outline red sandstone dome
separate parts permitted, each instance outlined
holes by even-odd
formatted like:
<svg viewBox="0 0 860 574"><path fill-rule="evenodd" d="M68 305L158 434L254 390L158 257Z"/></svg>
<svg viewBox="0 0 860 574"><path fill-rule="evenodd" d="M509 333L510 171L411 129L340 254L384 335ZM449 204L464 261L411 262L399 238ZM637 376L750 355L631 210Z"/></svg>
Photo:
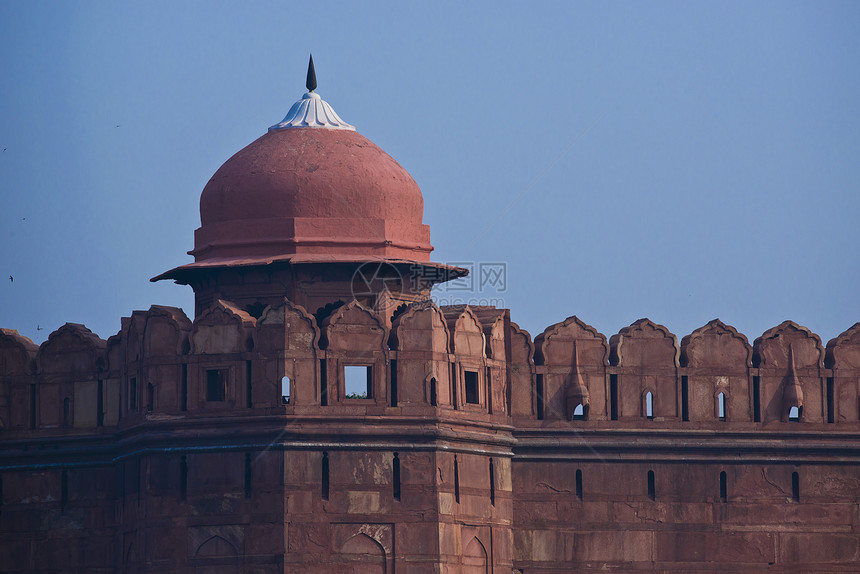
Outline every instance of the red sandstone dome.
<svg viewBox="0 0 860 574"><path fill-rule="evenodd" d="M203 190L200 201L201 227L195 231L194 262L174 269L156 277L152 281L171 278L183 282L196 270L209 268L260 265L277 262L312 263L383 261L438 268L445 277L465 274L466 270L430 262L429 255L431 251L429 226L423 224L423 197L417 184L395 160L341 119L328 104L313 92L315 81L309 92L294 104L283 121L226 161L214 174Z"/></svg>
<svg viewBox="0 0 860 574"><path fill-rule="evenodd" d="M197 262L227 258L279 258L301 254L304 260L319 258L327 261L369 256L429 261L429 227L423 224L423 199L418 185L395 160L366 138L352 130L305 127L289 129L273 129L237 153L221 166L205 187L200 200L201 228L196 231L193 254Z"/></svg>

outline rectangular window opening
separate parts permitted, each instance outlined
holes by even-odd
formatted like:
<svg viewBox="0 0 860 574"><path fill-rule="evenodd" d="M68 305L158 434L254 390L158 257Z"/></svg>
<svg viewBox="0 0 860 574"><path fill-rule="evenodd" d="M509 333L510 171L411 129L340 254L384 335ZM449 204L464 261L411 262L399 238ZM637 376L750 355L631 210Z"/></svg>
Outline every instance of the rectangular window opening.
<svg viewBox="0 0 860 574"><path fill-rule="evenodd" d="M226 392L228 369L208 369L206 372L206 400L210 402L222 402L226 400Z"/></svg>
<svg viewBox="0 0 860 574"><path fill-rule="evenodd" d="M435 377L430 379L430 385L429 398L431 406L437 406L437 383Z"/></svg>
<svg viewBox="0 0 860 574"><path fill-rule="evenodd" d="M345 399L368 399L372 398L372 366L366 365L344 365L344 377Z"/></svg>
<svg viewBox="0 0 860 574"><path fill-rule="evenodd" d="M465 399L467 404L479 404L478 373L475 371L470 371L466 370L464 373Z"/></svg>
<svg viewBox="0 0 860 574"><path fill-rule="evenodd" d="M827 423L835 423L835 410L834 381L833 377L828 377L826 381L826 393L827 415Z"/></svg>
<svg viewBox="0 0 860 574"><path fill-rule="evenodd" d="M536 382L535 395L537 420L544 420L544 380L542 374L536 374Z"/></svg>
<svg viewBox="0 0 860 574"><path fill-rule="evenodd" d="M723 503L727 503L727 476L725 471L721 471L719 478L720 501Z"/></svg>

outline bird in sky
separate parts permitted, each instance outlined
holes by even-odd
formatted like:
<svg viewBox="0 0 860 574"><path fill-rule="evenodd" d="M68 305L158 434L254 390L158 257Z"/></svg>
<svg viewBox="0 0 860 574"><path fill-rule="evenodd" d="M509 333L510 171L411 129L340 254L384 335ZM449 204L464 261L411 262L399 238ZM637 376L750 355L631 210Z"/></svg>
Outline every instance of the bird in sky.
<svg viewBox="0 0 860 574"><path fill-rule="evenodd" d="M10 282L14 282L14 277L11 275L9 276Z"/></svg>

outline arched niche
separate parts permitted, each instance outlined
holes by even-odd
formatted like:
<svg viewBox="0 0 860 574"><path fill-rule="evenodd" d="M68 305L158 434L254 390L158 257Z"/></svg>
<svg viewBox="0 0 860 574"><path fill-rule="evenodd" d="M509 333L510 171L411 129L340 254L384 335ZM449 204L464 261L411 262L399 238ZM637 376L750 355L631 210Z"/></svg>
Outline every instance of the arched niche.
<svg viewBox="0 0 860 574"><path fill-rule="evenodd" d="M255 394L259 393L263 401L285 404L285 397L289 397L289 405L318 403L319 352L320 330L313 316L300 306L284 298L281 305L266 307L257 323L257 350L267 358L262 366L265 376L255 381ZM274 385L272 381L281 381L280 386ZM288 380L284 389L285 376Z"/></svg>
<svg viewBox="0 0 860 574"><path fill-rule="evenodd" d="M619 419L642 419L642 395L649 389L653 395L653 417L656 422L673 419L680 419L682 414L678 400L678 371L680 350L676 338L667 328L648 319L640 319L610 338L610 364L619 367L617 377L617 411Z"/></svg>
<svg viewBox="0 0 860 574"><path fill-rule="evenodd" d="M546 419L561 418L568 420L584 420L590 417L606 418L606 398L605 385L609 346L605 336L573 315L562 322L550 326L535 338L535 363L544 367L542 387Z"/></svg>
<svg viewBox="0 0 860 574"><path fill-rule="evenodd" d="M686 399L685 409L689 420L715 424L724 421L751 421L750 382L749 369L751 365L752 347L745 336L731 326L725 324L717 318L682 338L680 362L685 369L681 385L686 384L686 392L682 391L682 401ZM719 396L722 392L724 408L720 417Z"/></svg>
<svg viewBox="0 0 860 574"><path fill-rule="evenodd" d="M239 353L252 350L254 346L254 333L257 321L249 314L232 303L222 300L218 300L194 320L191 334L192 346L192 353L210 355L232 353Z"/></svg>
<svg viewBox="0 0 860 574"><path fill-rule="evenodd" d="M860 426L860 321L841 334L827 343L825 361L825 366L832 370L832 376L826 383L826 395L825 399L828 410L828 415L827 421L844 425Z"/></svg>
<svg viewBox="0 0 860 574"><path fill-rule="evenodd" d="M791 407L803 407L799 423L823 423L826 419L824 395L822 391L823 375L822 370L825 357L825 349L819 337L808 329L792 321L786 321L768 330L754 341L752 363L758 370L757 381L761 423L778 422L788 423Z"/></svg>

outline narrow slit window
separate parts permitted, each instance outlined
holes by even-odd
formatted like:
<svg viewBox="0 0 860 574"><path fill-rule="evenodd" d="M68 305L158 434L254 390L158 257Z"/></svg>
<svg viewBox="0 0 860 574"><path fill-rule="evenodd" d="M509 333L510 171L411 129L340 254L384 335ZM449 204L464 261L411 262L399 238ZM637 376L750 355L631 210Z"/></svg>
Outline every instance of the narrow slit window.
<svg viewBox="0 0 860 574"><path fill-rule="evenodd" d="M460 503L459 472L459 467L458 462L457 455L454 455L454 488L455 502L459 504Z"/></svg>
<svg viewBox="0 0 860 574"><path fill-rule="evenodd" d="M761 418L760 413L760 378L757 376L753 376L753 412L754 422L760 422Z"/></svg>
<svg viewBox="0 0 860 574"><path fill-rule="evenodd" d="M450 386L451 392L451 404L454 409L458 409L457 379L456 374L456 364L451 364Z"/></svg>
<svg viewBox="0 0 860 574"><path fill-rule="evenodd" d="M31 430L36 429L37 425L36 408L37 401L36 398L36 384L29 384L29 427Z"/></svg>
<svg viewBox="0 0 860 574"><path fill-rule="evenodd" d="M490 497L491 506L495 506L495 480L494 463L492 458L490 458L489 461Z"/></svg>
<svg viewBox="0 0 860 574"><path fill-rule="evenodd" d="M137 411L137 378L131 378L129 382L129 409L133 411Z"/></svg>
<svg viewBox="0 0 860 574"><path fill-rule="evenodd" d="M619 413L618 410L618 389L617 374L610 374L610 420L618 420Z"/></svg>
<svg viewBox="0 0 860 574"><path fill-rule="evenodd" d="M826 395L827 417L827 423L835 423L835 396L834 381L833 377L828 377L826 380Z"/></svg>
<svg viewBox="0 0 860 574"><path fill-rule="evenodd" d="M720 502L725 503L727 502L727 475L725 471L721 471L719 477L719 490Z"/></svg>
<svg viewBox="0 0 860 574"><path fill-rule="evenodd" d="M282 392L281 399L283 405L290 404L290 384L291 382L289 377L285 375L281 380L281 390Z"/></svg>
<svg viewBox="0 0 860 574"><path fill-rule="evenodd" d="M653 395L651 391L649 391L645 394L644 401L644 409L646 418L652 421L654 417L653 410Z"/></svg>
<svg viewBox="0 0 860 574"><path fill-rule="evenodd" d="M656 500L656 494L655 475L653 470L649 470L647 476L648 498L652 501Z"/></svg>
<svg viewBox="0 0 860 574"><path fill-rule="evenodd" d="M575 475L575 490L577 498L581 500L583 499L583 480L582 473L581 469L577 469Z"/></svg>
<svg viewBox="0 0 860 574"><path fill-rule="evenodd" d="M688 396L688 376L681 376L681 407L682 421L689 421Z"/></svg>
<svg viewBox="0 0 860 574"><path fill-rule="evenodd" d="M250 499L252 490L252 458L251 453L245 453L244 468L244 494L246 499Z"/></svg>
<svg viewBox="0 0 860 574"><path fill-rule="evenodd" d="M794 502L799 502L800 498L800 489L799 472L792 472L792 498Z"/></svg>
<svg viewBox="0 0 860 574"><path fill-rule="evenodd" d="M67 428L70 424L70 419L71 411L70 404L70 400L67 396L63 401L63 426Z"/></svg>
<svg viewBox="0 0 860 574"><path fill-rule="evenodd" d="M147 396L146 411L149 413L153 412L154 406L154 387L151 383L147 383L146 396Z"/></svg>
<svg viewBox="0 0 860 574"><path fill-rule="evenodd" d="M328 385L327 370L327 363L325 359L320 359L320 406L327 406Z"/></svg>
<svg viewBox="0 0 860 574"><path fill-rule="evenodd" d="M430 383L429 398L431 406L437 406L437 383L435 378L431 378Z"/></svg>
<svg viewBox="0 0 860 574"><path fill-rule="evenodd" d="M68 471L64 468L61 473L61 510L65 509L67 505L69 496L68 477Z"/></svg>
<svg viewBox="0 0 860 574"><path fill-rule="evenodd" d="M210 369L206 371L206 400L210 402L222 402L226 400L226 390L228 369Z"/></svg>
<svg viewBox="0 0 860 574"><path fill-rule="evenodd" d="M102 379L98 379L97 388L97 426L100 427L104 426L104 384Z"/></svg>
<svg viewBox="0 0 860 574"><path fill-rule="evenodd" d="M390 403L392 407L398 406L398 391L397 368L397 361L394 359L390 359Z"/></svg>
<svg viewBox="0 0 860 574"><path fill-rule="evenodd" d="M185 501L187 498L188 470L187 457L183 455L180 459L180 483L179 487L180 491L180 500Z"/></svg>
<svg viewBox="0 0 860 574"><path fill-rule="evenodd" d="M188 365L184 362L181 369L180 410L183 411L187 411L188 387Z"/></svg>
<svg viewBox="0 0 860 574"><path fill-rule="evenodd" d="M400 501L401 499L401 465L398 452L394 452L393 459L393 496L395 500Z"/></svg>
<svg viewBox="0 0 860 574"><path fill-rule="evenodd" d="M717 407L718 413L718 417L720 421L726 421L726 397L724 393L720 392L717 396L717 401L718 403Z"/></svg>
<svg viewBox="0 0 860 574"><path fill-rule="evenodd" d="M479 404L478 372L466 370L464 373L465 399L467 404Z"/></svg>
<svg viewBox="0 0 860 574"><path fill-rule="evenodd" d="M321 467L322 474L321 479L321 495L323 500L329 500L330 489L329 462L329 456L327 452L323 452Z"/></svg>
<svg viewBox="0 0 860 574"><path fill-rule="evenodd" d="M253 404L253 400L252 377L253 373L251 360L246 360L246 408L252 408Z"/></svg>
<svg viewBox="0 0 860 574"><path fill-rule="evenodd" d="M485 376L487 391L487 405L489 414L493 414L493 401L492 378L492 371L490 367L485 368Z"/></svg>
<svg viewBox="0 0 860 574"><path fill-rule="evenodd" d="M344 378L345 398L350 399L368 399L372 398L372 367L368 365L346 365L344 368Z"/></svg>
<svg viewBox="0 0 860 574"><path fill-rule="evenodd" d="M544 420L544 382L542 374L536 375L535 392L536 408L537 420Z"/></svg>

